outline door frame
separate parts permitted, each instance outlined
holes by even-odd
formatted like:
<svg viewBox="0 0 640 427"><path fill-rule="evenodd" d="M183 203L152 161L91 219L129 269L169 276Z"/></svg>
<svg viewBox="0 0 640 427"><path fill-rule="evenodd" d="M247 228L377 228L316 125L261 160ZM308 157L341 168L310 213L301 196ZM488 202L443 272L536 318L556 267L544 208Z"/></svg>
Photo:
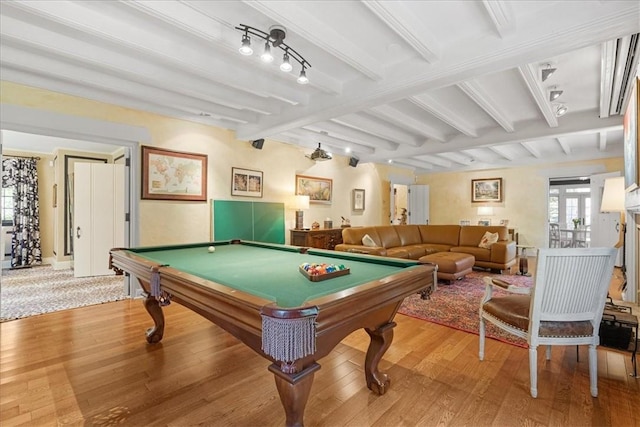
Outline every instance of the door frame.
<svg viewBox="0 0 640 427"><path fill-rule="evenodd" d="M125 172L127 180L131 185L126 188L125 204L129 209L129 224L127 240L131 246L139 246L139 203L137 195L141 193L140 175L138 172L140 145L151 143L151 134L147 128L125 124L117 123L71 115L10 104L3 104L1 130L6 130L94 142L113 145L127 148L130 160ZM132 296L132 287L129 280L125 280L125 294Z"/></svg>

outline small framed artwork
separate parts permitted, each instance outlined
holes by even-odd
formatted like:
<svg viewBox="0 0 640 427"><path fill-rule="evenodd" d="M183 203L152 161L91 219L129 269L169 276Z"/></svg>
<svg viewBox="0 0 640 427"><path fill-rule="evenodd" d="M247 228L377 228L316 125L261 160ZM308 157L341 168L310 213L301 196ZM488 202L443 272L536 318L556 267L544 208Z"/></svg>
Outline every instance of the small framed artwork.
<svg viewBox="0 0 640 427"><path fill-rule="evenodd" d="M232 167L231 196L263 197L263 171L258 171Z"/></svg>
<svg viewBox="0 0 640 427"><path fill-rule="evenodd" d="M479 226L489 226L491 225L491 221L489 220L479 220L478 223Z"/></svg>
<svg viewBox="0 0 640 427"><path fill-rule="evenodd" d="M503 193L502 188L502 178L490 178L486 179L471 179L471 199L472 203L502 202Z"/></svg>
<svg viewBox="0 0 640 427"><path fill-rule="evenodd" d="M206 201L207 193L207 155L181 152L146 146L142 146L142 199L193 201Z"/></svg>
<svg viewBox="0 0 640 427"><path fill-rule="evenodd" d="M363 189L356 189L352 190L352 210L355 211L363 211L365 208L365 190Z"/></svg>
<svg viewBox="0 0 640 427"><path fill-rule="evenodd" d="M460 222L459 222L461 226L468 226L472 223L471 222L470 220L460 220Z"/></svg>
<svg viewBox="0 0 640 427"><path fill-rule="evenodd" d="M509 222L509 220L507 219L501 219L500 221L500 225L504 226L508 226Z"/></svg>
<svg viewBox="0 0 640 427"><path fill-rule="evenodd" d="M300 175L296 175L296 195L308 195L311 203L319 203L330 204L332 201L332 179L315 177Z"/></svg>

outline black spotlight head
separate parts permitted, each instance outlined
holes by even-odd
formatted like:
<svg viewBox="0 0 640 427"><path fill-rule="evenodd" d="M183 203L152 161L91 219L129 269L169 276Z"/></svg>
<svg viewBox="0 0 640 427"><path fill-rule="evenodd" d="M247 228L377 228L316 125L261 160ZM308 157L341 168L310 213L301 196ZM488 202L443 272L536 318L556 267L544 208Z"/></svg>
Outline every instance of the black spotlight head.
<svg viewBox="0 0 640 427"><path fill-rule="evenodd" d="M259 139L252 141L251 144L254 148L258 149L262 149L264 143L264 139Z"/></svg>
<svg viewBox="0 0 640 427"><path fill-rule="evenodd" d="M359 159L354 157L350 157L349 162L349 166L356 167L358 165Z"/></svg>

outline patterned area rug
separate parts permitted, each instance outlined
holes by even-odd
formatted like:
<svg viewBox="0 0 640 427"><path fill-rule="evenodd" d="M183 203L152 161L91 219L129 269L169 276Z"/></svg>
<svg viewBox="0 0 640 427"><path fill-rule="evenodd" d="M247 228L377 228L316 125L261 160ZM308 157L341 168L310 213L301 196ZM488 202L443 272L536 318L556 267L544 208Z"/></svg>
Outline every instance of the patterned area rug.
<svg viewBox="0 0 640 427"><path fill-rule="evenodd" d="M480 302L484 294L485 286L482 278L487 276L499 278L515 286L531 287L533 283L533 278L514 275L503 275L474 271L464 278L450 285L445 282L440 282L436 291L431 295L431 299L424 300L417 294L406 297L398 313L478 335L479 321L479 312ZM527 348L526 341L505 332L490 323L486 322L486 337L522 347ZM508 293L494 288L494 296L508 295Z"/></svg>
<svg viewBox="0 0 640 427"><path fill-rule="evenodd" d="M125 299L123 276L103 276L80 278L75 278L72 270L55 270L48 265L23 269L3 270L0 285L0 322L12 320L40 314Z"/></svg>

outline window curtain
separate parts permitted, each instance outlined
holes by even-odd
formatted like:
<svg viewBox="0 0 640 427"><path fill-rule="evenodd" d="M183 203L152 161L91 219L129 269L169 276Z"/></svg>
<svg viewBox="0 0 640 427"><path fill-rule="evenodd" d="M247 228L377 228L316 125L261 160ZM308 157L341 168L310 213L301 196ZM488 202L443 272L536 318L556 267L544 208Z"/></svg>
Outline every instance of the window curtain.
<svg viewBox="0 0 640 427"><path fill-rule="evenodd" d="M14 215L14 224L12 240L11 268L31 266L42 262L41 246L39 224L39 209L37 163L36 158L5 158L2 162L2 184L3 188L13 187L14 191L13 205Z"/></svg>

